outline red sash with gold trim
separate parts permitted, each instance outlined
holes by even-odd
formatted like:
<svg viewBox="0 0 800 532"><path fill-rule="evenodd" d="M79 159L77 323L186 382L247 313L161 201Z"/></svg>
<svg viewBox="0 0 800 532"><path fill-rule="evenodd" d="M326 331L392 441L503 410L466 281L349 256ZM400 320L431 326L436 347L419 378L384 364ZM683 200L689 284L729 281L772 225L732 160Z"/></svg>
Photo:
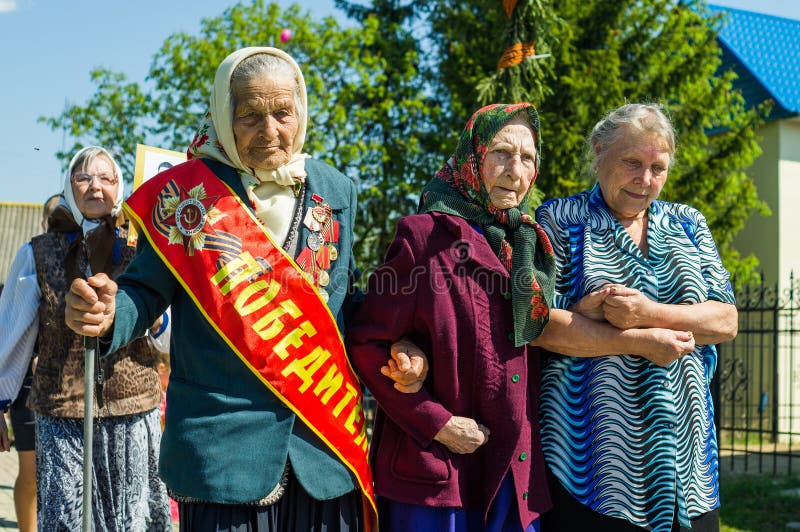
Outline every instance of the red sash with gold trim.
<svg viewBox="0 0 800 532"><path fill-rule="evenodd" d="M241 361L339 457L357 479L363 495L367 529L373 528L377 521L372 476L367 457L367 441L360 386L347 358L335 319L300 267L273 241L239 197L200 160L192 160L162 173L143 184L124 204L125 213L140 229L210 324Z"/></svg>

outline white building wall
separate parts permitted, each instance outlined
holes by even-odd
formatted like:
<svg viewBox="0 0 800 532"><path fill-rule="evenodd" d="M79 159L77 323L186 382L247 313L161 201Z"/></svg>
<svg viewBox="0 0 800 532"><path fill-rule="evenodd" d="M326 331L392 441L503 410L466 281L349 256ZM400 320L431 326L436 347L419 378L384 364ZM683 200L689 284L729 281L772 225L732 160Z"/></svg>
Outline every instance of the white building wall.
<svg viewBox="0 0 800 532"><path fill-rule="evenodd" d="M766 203L772 213L766 216L755 213L747 220L743 228L735 237L733 245L743 256L754 255L759 259L759 268L763 272L765 282L772 284L777 283L780 270L780 258L778 242L781 228L779 221L780 212L779 165L781 148L780 143L781 128L779 122L771 122L760 129L761 143L762 153L747 171L756 186L759 198Z"/></svg>
<svg viewBox="0 0 800 532"><path fill-rule="evenodd" d="M779 138L779 221L780 228L779 245L779 275L782 284L788 280L790 272L794 272L795 278L800 277L800 119L784 120L779 122L780 133Z"/></svg>
<svg viewBox="0 0 800 532"><path fill-rule="evenodd" d="M796 310L800 304L800 235L800 119L796 119L779 121L779 152L780 156L778 169L779 207L779 277L781 289L781 299ZM800 312L784 311L781 321L781 333L779 339L778 362L778 423L779 431L784 433L779 439L782 443L797 443L800 439L797 435L800 434L800 334L787 332L800 330ZM790 274L794 279L794 292L789 285ZM785 433L796 435L791 438Z"/></svg>

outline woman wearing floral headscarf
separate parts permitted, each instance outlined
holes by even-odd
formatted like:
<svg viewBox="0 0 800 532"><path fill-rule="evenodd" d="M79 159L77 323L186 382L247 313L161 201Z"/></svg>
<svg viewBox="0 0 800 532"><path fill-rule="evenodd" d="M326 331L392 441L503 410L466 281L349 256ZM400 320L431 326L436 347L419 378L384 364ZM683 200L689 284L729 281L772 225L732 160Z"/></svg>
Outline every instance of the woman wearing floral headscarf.
<svg viewBox="0 0 800 532"><path fill-rule="evenodd" d="M117 278L132 259L135 251L127 246L125 229L119 226L123 187L120 169L108 151L98 146L81 149L71 160L60 202L48 219L48 232L35 238L20 250L14 262L0 305L3 311L14 310L0 322L0 399L13 398L32 354L33 343L38 335L38 360L27 405L36 412L36 438L38 518L38 530L78 530L81 525L84 395L84 339L68 329L64 321L65 296L73 279L100 272ZM167 494L157 474L158 448L161 436L159 421L160 386L153 364L153 355L146 339L138 339L97 364L96 395L93 449L93 522L96 530L167 530L170 522Z"/></svg>
<svg viewBox="0 0 800 532"><path fill-rule="evenodd" d="M539 168L539 119L534 107L524 104L491 105L478 110L467 123L455 152L423 192L419 214L401 219L384 263L370 279L366 299L348 333L351 361L379 403L371 451L383 530L475 531L480 530L528 531L538 529L538 516L550 508L537 417L539 358L528 343L537 338L548 321L554 281L554 258L547 238L527 213L527 197ZM431 366L424 386L418 393L398 394L381 374L390 344L405 336L424 350Z"/></svg>

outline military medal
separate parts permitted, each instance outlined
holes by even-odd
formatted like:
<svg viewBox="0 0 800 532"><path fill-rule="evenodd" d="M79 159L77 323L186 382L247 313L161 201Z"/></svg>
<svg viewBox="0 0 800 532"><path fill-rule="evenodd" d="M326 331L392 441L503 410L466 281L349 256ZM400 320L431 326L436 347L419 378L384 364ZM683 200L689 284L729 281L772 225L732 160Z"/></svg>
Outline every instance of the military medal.
<svg viewBox="0 0 800 532"><path fill-rule="evenodd" d="M310 233L307 238L307 245L313 252L317 252L325 243L324 238L318 233Z"/></svg>
<svg viewBox="0 0 800 532"><path fill-rule="evenodd" d="M207 243L213 243L217 236L212 226L216 221L225 216L214 206L220 196L208 197L202 184L187 191L182 187L171 187L168 194L163 193L159 196L160 205L157 210L160 222L167 233L169 244L178 244L183 246L187 255L192 256L197 252L202 252Z"/></svg>
<svg viewBox="0 0 800 532"><path fill-rule="evenodd" d="M176 226L180 232L185 236L191 236L201 231L205 224L207 211L205 207L199 200L192 198L188 198L179 204L175 211L175 216Z"/></svg>
<svg viewBox="0 0 800 532"><path fill-rule="evenodd" d="M338 243L339 233L339 222L333 219L331 206L323 200L321 196L313 193L314 206L308 208L303 219L303 225L310 231L305 242L306 246L299 254L296 262L306 273L314 286L318 288L328 286L330 282L330 273L326 270L330 269L332 261L337 260L339 255L338 250L334 244ZM325 290L319 290L320 296L327 301L328 295Z"/></svg>

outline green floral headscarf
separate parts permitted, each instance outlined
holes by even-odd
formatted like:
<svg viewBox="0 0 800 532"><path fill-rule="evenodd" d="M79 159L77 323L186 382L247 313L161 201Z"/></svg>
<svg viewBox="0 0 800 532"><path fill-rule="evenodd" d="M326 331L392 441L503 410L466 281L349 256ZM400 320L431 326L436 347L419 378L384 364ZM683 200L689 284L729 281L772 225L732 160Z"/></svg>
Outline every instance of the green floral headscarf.
<svg viewBox="0 0 800 532"><path fill-rule="evenodd" d="M520 116L524 117L535 134L537 146L537 169L540 149L539 120L537 110L529 103L488 105L476 111L467 123L461 135L456 151L424 189L419 208L419 213L440 212L461 217L479 226L493 250L511 274L511 300L514 323L514 342L516 346L525 345L539 336L549 319L549 311L553 298L555 278L555 259L551 245L542 229L527 213L529 202L527 193L518 207L498 210L492 203L481 176L482 165L492 139L513 117Z"/></svg>

